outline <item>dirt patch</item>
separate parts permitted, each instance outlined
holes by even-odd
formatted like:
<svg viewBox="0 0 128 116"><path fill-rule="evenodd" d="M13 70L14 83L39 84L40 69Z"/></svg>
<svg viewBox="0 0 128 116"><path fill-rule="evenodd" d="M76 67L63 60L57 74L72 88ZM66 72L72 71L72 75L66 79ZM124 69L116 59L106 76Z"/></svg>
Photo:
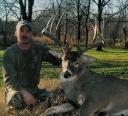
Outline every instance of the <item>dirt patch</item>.
<svg viewBox="0 0 128 116"><path fill-rule="evenodd" d="M4 88L1 88L0 91L0 109L6 106L5 102L5 98L4 95L5 97L4 92Z"/></svg>
<svg viewBox="0 0 128 116"><path fill-rule="evenodd" d="M7 111L6 107L5 98L4 92L4 88L2 88L4 87L0 88L0 116L10 116L12 115L8 115L6 109Z"/></svg>

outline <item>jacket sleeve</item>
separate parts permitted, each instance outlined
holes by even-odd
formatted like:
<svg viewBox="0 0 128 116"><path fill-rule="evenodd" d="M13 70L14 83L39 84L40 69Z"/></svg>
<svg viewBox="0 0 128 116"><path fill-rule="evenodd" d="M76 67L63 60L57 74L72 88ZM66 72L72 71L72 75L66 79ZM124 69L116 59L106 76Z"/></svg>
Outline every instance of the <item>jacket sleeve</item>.
<svg viewBox="0 0 128 116"><path fill-rule="evenodd" d="M15 64L15 56L13 55L14 54L6 51L3 56L3 68L2 66L3 70L3 74L5 87L9 90L12 89L10 90L18 91L20 87L20 85L17 79L17 74Z"/></svg>
<svg viewBox="0 0 128 116"><path fill-rule="evenodd" d="M57 56L57 54L54 50L54 52L49 49L45 44L43 47L43 54L42 52L43 56L43 61L49 62L53 64L54 65L61 65L61 58L60 58L58 54Z"/></svg>

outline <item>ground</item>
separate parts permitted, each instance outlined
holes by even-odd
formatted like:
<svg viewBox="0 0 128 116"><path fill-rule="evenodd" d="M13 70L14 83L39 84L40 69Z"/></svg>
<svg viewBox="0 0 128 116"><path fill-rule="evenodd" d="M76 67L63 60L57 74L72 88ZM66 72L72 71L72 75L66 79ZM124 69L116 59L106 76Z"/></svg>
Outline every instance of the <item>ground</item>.
<svg viewBox="0 0 128 116"><path fill-rule="evenodd" d="M47 88L48 90L52 90L58 87L59 81L56 79L44 79L46 80L41 80L40 84L39 85L40 88ZM14 116L10 114L10 115L5 113L7 112L7 109L4 96L4 87L0 88L0 116Z"/></svg>
<svg viewBox="0 0 128 116"><path fill-rule="evenodd" d="M4 105L5 107L5 103L4 94L4 89L2 87L0 90L0 110Z"/></svg>

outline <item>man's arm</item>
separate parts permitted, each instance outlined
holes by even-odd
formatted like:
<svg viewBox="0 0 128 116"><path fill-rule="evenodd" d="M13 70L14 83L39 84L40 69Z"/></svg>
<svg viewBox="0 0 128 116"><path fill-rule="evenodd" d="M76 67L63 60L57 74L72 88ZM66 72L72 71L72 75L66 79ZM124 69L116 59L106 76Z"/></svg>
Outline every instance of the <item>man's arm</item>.
<svg viewBox="0 0 128 116"><path fill-rule="evenodd" d="M16 68L15 70L16 67L15 64L16 66L15 62L17 61L13 61L16 59L14 57L16 56L12 54L14 53L6 52L5 51L3 58L3 74L5 86L6 90L10 93L8 94L10 95L6 96L7 102L8 104L9 102L15 94L19 92L23 96L24 100L24 101L27 105L32 104L34 104L36 100L35 99L33 95L29 92L20 86L20 84L18 80Z"/></svg>
<svg viewBox="0 0 128 116"><path fill-rule="evenodd" d="M12 98L15 94L19 92L20 87L20 83L19 85L17 78L17 73L14 66L14 61L15 59L13 53L10 51L5 51L4 55L3 56L3 67L2 65L3 73L4 83L6 92L5 96L6 94L6 100L8 104Z"/></svg>
<svg viewBox="0 0 128 116"><path fill-rule="evenodd" d="M4 79L5 87L14 89L14 90L18 91L20 89L20 85L17 79L17 73L15 69L14 59L15 59L12 53L8 52L5 52L3 56L3 75Z"/></svg>
<svg viewBox="0 0 128 116"><path fill-rule="evenodd" d="M60 65L61 63L61 59L58 54L57 56L57 53L53 52L46 46L46 45L44 46L43 47L43 54L42 52L43 56L43 59L44 61L52 63L54 65Z"/></svg>

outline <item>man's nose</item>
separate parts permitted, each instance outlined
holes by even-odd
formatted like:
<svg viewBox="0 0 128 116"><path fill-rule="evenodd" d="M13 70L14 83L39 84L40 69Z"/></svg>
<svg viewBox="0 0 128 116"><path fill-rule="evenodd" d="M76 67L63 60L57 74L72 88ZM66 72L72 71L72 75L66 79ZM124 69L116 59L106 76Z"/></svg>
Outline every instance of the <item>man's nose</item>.
<svg viewBox="0 0 128 116"><path fill-rule="evenodd" d="M26 35L27 33L27 31L23 31L23 33L21 34Z"/></svg>

